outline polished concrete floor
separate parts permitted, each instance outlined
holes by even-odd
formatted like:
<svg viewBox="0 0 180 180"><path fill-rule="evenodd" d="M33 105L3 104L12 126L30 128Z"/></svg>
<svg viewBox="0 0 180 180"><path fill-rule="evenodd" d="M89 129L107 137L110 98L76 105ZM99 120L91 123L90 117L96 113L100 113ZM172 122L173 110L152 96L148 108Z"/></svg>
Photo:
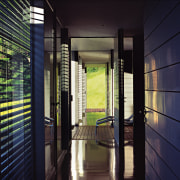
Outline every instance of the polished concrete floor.
<svg viewBox="0 0 180 180"><path fill-rule="evenodd" d="M129 179L133 179L133 148L132 133L132 129L127 127L125 130L125 140L124 153L125 157L124 171L121 169L120 164L121 157L120 156L119 149L116 147L114 139L102 140L97 141L95 140L72 140L72 144L61 165L57 171L57 179L60 180L112 180Z"/></svg>
<svg viewBox="0 0 180 180"><path fill-rule="evenodd" d="M102 180L119 179L119 177L117 177L116 172L118 171L118 167L116 166L115 153L115 146L113 141L96 143L96 141L92 140L73 140L72 143L70 151L66 156L66 158L62 165L60 169L58 169L58 179L61 180L69 179L76 180Z"/></svg>
<svg viewBox="0 0 180 180"><path fill-rule="evenodd" d="M75 134L74 137L76 137L75 140L72 140L71 145L59 167L58 166L57 171L56 177L50 179L65 180L114 180L129 179L133 179L133 143L132 138L133 131L132 133L133 127L125 127L125 131L124 154L124 172L121 166L122 164L120 152L115 143L113 136L109 139L98 140L91 135L93 133L87 133L86 131L82 131L81 136ZM90 139L88 134L92 137ZM89 129L88 127L88 132L90 132ZM94 133L94 128L93 131Z"/></svg>

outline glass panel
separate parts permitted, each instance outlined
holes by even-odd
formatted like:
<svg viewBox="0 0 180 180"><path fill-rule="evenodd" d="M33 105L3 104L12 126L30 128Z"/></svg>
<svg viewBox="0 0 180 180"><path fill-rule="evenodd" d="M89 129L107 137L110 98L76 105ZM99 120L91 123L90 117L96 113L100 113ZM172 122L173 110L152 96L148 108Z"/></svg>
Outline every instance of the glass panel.
<svg viewBox="0 0 180 180"><path fill-rule="evenodd" d="M61 153L61 121L60 100L61 96L60 85L60 56L61 58L60 49L60 27L57 21L56 24L56 30L54 28L53 25L53 13L46 1L45 4L45 21L44 28L45 32L44 37L45 35L44 42L45 53L44 66L44 84L45 90L44 88L45 107L44 105L45 111L45 116L54 120L51 124L45 126L45 151L46 157L45 155L46 163L45 165L46 169L46 176L50 174L51 174L52 170L56 164L56 160L57 160ZM56 63L54 67L54 59L56 55ZM57 122L55 122L56 118L57 115ZM56 41L56 47L54 43L54 42ZM56 80L57 81L53 82L55 78ZM56 31L56 32L56 36L54 32L55 32ZM56 155L57 153L57 157L55 157ZM57 128L56 126L57 123Z"/></svg>
<svg viewBox="0 0 180 180"><path fill-rule="evenodd" d="M60 26L57 21L56 25L56 29L57 27L56 32L57 34L56 35L57 39L56 37L56 49L57 47L56 52L57 62L56 67L57 67L56 71L57 77L56 76L57 84L57 159L60 156L61 152L61 84L60 71L61 55L61 48L60 50L61 44L61 40L60 36L61 30Z"/></svg>
<svg viewBox="0 0 180 180"><path fill-rule="evenodd" d="M44 16L45 20L44 25L44 37L45 35L44 42L44 47L45 51L44 56L44 98L45 102L44 106L45 118L51 118L54 120L53 107L53 14L47 3L45 1L45 12ZM55 122L50 120L50 123L45 124L45 171L46 177L51 173L53 169L55 164L55 160L54 155L55 155L54 136L54 123Z"/></svg>
<svg viewBox="0 0 180 180"><path fill-rule="evenodd" d="M25 0L20 2L14 0L10 1L0 1L0 8L1 12L0 21L0 82L0 116L1 150L0 149L1 155L1 179L32 179L32 169L31 124L31 73L30 62L31 64L30 55L30 26L29 22L30 16L30 6L29 1Z"/></svg>

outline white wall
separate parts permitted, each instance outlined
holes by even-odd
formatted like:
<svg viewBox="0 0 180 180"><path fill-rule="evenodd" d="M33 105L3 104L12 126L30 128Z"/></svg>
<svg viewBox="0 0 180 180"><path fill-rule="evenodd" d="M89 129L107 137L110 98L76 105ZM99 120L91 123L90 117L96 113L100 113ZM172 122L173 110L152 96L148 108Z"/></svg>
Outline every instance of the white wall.
<svg viewBox="0 0 180 180"><path fill-rule="evenodd" d="M78 92L78 119L81 120L82 120L82 59L79 59L78 68L78 85L79 83Z"/></svg>
<svg viewBox="0 0 180 180"><path fill-rule="evenodd" d="M133 113L133 74L129 73L126 73L125 71L124 76L124 98L125 96L124 102L125 100L124 107L124 115L125 119L129 118Z"/></svg>
<svg viewBox="0 0 180 180"><path fill-rule="evenodd" d="M86 123L86 115L85 111L87 106L87 93L86 95L87 87L87 77L85 72L85 68L83 68L82 71L82 108L83 118L82 116L83 121L83 125L87 124Z"/></svg>
<svg viewBox="0 0 180 180"><path fill-rule="evenodd" d="M46 52L45 51L44 62L44 107L45 111L44 112L46 117L50 117L50 54Z"/></svg>
<svg viewBox="0 0 180 180"><path fill-rule="evenodd" d="M71 62L71 92L73 97L72 106L72 125L74 125L78 123L78 78L79 74L78 69L78 62L73 60Z"/></svg>

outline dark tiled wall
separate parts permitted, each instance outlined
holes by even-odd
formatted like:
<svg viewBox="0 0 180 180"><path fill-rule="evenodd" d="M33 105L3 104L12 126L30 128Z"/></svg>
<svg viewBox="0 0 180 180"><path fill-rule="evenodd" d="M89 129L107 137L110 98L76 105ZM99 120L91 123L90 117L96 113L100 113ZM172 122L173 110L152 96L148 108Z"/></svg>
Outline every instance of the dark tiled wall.
<svg viewBox="0 0 180 180"><path fill-rule="evenodd" d="M145 106L147 111L149 111L146 115L146 143L145 147L146 149L145 159L146 163L146 179L180 179L179 163L180 161L180 113L179 109L180 105L180 36L180 25L179 21L180 13L180 3L177 1L158 1L160 2L146 4L145 15L144 37L145 41Z"/></svg>

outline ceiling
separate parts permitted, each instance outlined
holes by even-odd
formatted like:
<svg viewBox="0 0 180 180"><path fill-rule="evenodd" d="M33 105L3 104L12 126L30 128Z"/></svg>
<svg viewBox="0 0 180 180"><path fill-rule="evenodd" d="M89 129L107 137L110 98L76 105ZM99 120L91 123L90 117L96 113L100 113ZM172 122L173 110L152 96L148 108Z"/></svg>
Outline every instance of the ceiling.
<svg viewBox="0 0 180 180"><path fill-rule="evenodd" d="M84 63L94 63L92 64L100 63L100 64L109 62L111 57L110 56L110 50L114 49L114 38L72 38L71 41L71 50L74 51L79 51L79 54L82 59ZM124 40L124 50L132 50L133 48L133 38L125 37Z"/></svg>
<svg viewBox="0 0 180 180"><path fill-rule="evenodd" d="M124 37L131 37L138 33L141 29L143 25L143 7L144 5L143 0L75 0L56 0L56 8L57 16L59 20L63 27L68 28L69 35L72 39L72 50L77 50L84 61L88 62L92 61L97 62L104 59L105 63L109 58L110 50L114 48L114 38L116 36L118 29L124 29ZM131 41L124 41L124 46L128 46ZM132 47L132 40L131 42L131 49Z"/></svg>
<svg viewBox="0 0 180 180"><path fill-rule="evenodd" d="M143 7L144 5L143 0L61 0L57 0L56 2L57 14L63 26L69 29L70 37L115 37L117 30L121 28L124 29L125 36L131 36L138 32L143 22Z"/></svg>

